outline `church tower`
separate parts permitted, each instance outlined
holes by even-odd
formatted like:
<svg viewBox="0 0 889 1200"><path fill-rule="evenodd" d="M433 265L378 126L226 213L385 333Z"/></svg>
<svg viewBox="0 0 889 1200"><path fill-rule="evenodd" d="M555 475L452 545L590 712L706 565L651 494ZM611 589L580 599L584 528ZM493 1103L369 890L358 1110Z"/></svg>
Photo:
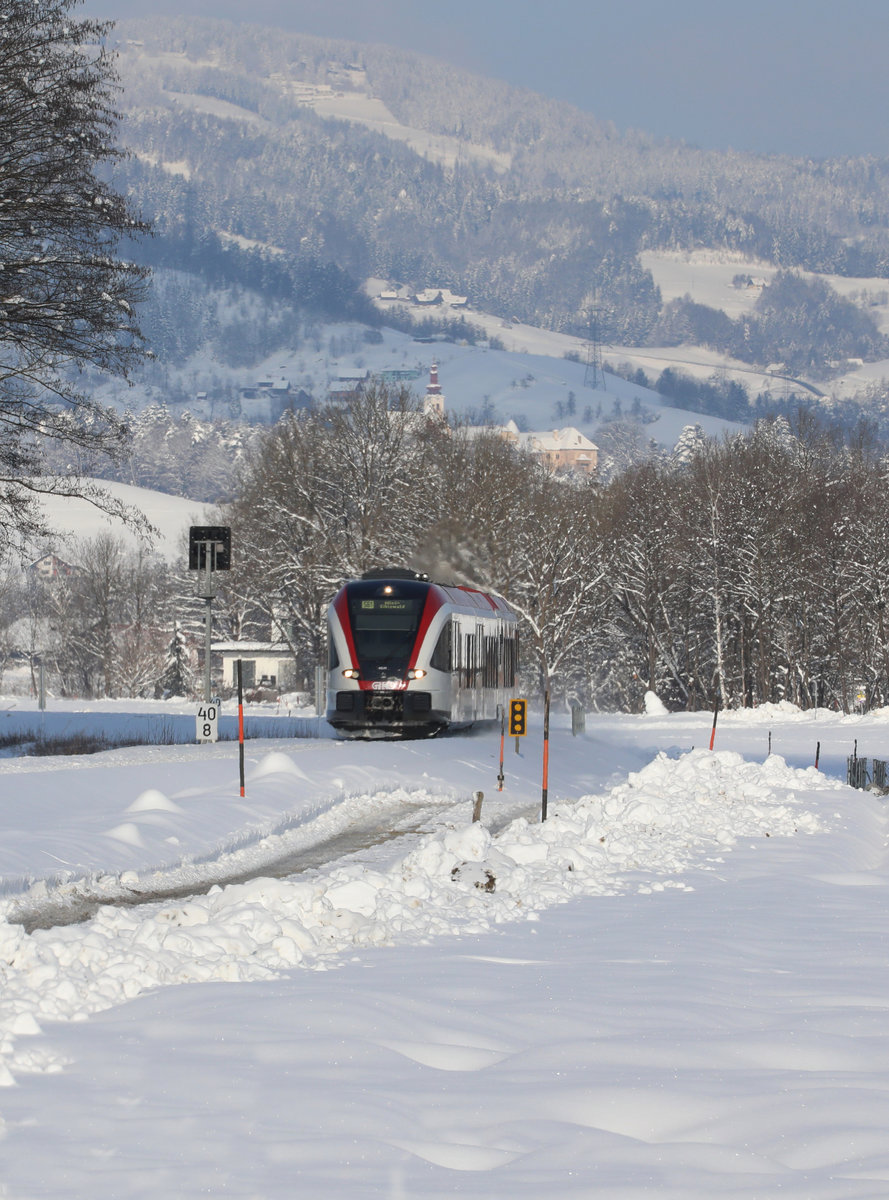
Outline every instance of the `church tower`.
<svg viewBox="0 0 889 1200"><path fill-rule="evenodd" d="M423 412L428 417L434 417L443 421L445 417L445 398L438 380L438 365L434 361L430 369L430 381L426 388L423 404Z"/></svg>

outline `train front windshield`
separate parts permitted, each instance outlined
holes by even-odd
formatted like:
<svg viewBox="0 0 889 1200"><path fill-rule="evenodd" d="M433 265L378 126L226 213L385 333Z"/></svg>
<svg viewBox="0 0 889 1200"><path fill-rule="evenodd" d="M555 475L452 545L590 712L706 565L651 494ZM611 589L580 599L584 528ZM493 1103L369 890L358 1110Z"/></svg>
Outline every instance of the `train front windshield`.
<svg viewBox="0 0 889 1200"><path fill-rule="evenodd" d="M408 589L399 586L398 595L382 594L378 586L373 588L374 594L367 594L372 590L361 585L349 590L349 614L361 677L367 679L380 679L403 676L408 667L418 630L425 598L425 588L421 594L409 595L404 594Z"/></svg>

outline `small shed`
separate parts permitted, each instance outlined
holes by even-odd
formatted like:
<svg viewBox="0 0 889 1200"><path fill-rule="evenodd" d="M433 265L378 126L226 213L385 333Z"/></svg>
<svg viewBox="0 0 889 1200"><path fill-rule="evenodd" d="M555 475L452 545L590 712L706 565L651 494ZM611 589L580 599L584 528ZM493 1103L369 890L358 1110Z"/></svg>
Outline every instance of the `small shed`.
<svg viewBox="0 0 889 1200"><path fill-rule="evenodd" d="M242 665L242 685L245 690L264 689L282 691L294 688L295 664L289 648L285 643L277 643L254 641L214 642L211 647L212 654L222 660L222 688L235 690L237 686L236 663L240 658Z"/></svg>

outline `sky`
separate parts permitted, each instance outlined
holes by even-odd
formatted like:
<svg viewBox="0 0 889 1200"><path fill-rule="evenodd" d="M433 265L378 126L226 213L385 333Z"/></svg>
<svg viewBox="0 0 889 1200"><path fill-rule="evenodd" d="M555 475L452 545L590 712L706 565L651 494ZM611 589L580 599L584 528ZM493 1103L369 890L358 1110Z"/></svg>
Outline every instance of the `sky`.
<svg viewBox="0 0 889 1200"><path fill-rule="evenodd" d="M743 5L714 4L712 0L634 0L605 4L582 0L451 0L445 5L436 0L256 0L248 6L240 0L86 0L88 13L114 19L158 13L245 20L321 36L348 37L415 50L576 105L623 130L631 128L709 148L808 156L889 155L889 73L884 69L889 43L889 9L884 0L806 0L749 0Z"/></svg>

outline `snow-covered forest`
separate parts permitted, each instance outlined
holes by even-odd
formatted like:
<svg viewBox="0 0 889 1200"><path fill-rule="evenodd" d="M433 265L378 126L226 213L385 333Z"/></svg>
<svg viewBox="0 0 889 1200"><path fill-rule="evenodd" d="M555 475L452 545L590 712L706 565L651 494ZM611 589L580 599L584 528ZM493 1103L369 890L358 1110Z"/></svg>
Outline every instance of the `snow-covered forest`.
<svg viewBox="0 0 889 1200"><path fill-rule="evenodd" d="M316 661L323 649L323 605L341 579L375 566L400 563L502 592L523 616L523 658L536 686L545 671L557 693L597 707L637 710L647 689L653 690L675 707L740 706L784 699L850 710L864 691L868 705L889 699L889 636L885 613L887 561L886 464L863 432L853 444L838 442L811 420L762 422L753 432L716 443L689 431L672 456L654 457L615 476L609 483L552 474L493 434L477 436L432 425L416 432L414 413L392 414L384 389L370 395L352 414L288 421L270 432L247 461L239 494L222 512L252 548L249 563L231 575L232 596L278 620L300 658Z"/></svg>
<svg viewBox="0 0 889 1200"><path fill-rule="evenodd" d="M525 682L535 691L547 676L556 696L602 709L638 710L648 689L678 709L789 701L849 711L889 702L887 464L865 428L844 441L809 417L761 421L752 431L715 442L691 426L672 453L654 455L603 480L554 473L492 431L428 420L409 394L376 385L356 404L291 414L243 444L231 499L214 509L214 520L236 528L239 551L216 600L216 637L285 640L292 647L294 680L309 680L324 655L326 603L342 581L373 567L405 564L439 577L502 592L521 614ZM160 694L179 625L198 642L202 615L186 573L107 534L80 543L75 574L48 582L8 575L2 609L3 643L39 653L62 692L90 695Z"/></svg>

